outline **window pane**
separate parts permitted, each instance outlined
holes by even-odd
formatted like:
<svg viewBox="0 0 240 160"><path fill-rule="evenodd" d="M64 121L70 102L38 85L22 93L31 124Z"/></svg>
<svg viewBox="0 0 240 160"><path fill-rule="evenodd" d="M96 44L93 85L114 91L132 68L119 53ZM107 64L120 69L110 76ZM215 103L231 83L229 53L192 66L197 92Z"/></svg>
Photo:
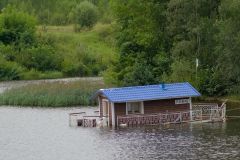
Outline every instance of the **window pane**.
<svg viewBox="0 0 240 160"><path fill-rule="evenodd" d="M128 105L127 106L128 114L140 113L141 109L141 102L130 102L126 104Z"/></svg>

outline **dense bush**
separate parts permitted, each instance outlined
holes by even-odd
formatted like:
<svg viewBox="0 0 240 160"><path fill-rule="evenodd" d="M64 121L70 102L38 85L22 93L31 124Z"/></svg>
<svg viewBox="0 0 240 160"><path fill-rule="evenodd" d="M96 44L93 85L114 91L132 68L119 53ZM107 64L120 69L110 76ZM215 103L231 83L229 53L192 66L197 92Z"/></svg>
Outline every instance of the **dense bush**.
<svg viewBox="0 0 240 160"><path fill-rule="evenodd" d="M69 63L65 62L64 65L63 73L67 76L88 76L91 74L89 73L90 71L84 64L80 63L72 64L74 63Z"/></svg>
<svg viewBox="0 0 240 160"><path fill-rule="evenodd" d="M37 47L29 48L24 50L22 54L23 54L24 58L21 62L22 65L29 69L35 69L41 71L57 70L61 70L61 66L62 60L61 56L56 54L54 50L51 46L39 46Z"/></svg>
<svg viewBox="0 0 240 160"><path fill-rule="evenodd" d="M10 6L8 6L2 10L4 11L0 14L0 42L7 44L20 45L18 44L25 45L29 45L35 42L35 33L36 29L35 28L36 22L35 18L25 13L16 10L16 8L9 5Z"/></svg>
<svg viewBox="0 0 240 160"><path fill-rule="evenodd" d="M17 80L21 78L21 75L23 71L23 68L17 64L13 62L9 62L5 60L1 57L0 58L0 80Z"/></svg>
<svg viewBox="0 0 240 160"><path fill-rule="evenodd" d="M14 47L10 45L5 45L0 43L0 56L6 60L9 61L14 61L16 58L16 53Z"/></svg>

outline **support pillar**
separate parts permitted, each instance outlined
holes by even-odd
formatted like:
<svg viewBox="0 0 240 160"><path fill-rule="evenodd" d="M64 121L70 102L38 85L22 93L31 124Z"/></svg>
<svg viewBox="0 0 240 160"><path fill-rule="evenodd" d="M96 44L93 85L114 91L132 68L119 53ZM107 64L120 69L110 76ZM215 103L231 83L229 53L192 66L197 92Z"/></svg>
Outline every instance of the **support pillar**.
<svg viewBox="0 0 240 160"><path fill-rule="evenodd" d="M189 101L190 109L190 121L193 121L193 118L192 111L193 113L192 108L192 101L191 97L189 97Z"/></svg>

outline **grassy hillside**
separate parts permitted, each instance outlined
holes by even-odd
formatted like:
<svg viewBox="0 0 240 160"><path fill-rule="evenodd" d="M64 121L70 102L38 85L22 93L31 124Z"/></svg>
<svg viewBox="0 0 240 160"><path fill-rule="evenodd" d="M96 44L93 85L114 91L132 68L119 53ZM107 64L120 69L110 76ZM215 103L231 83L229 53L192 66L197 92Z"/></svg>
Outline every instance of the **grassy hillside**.
<svg viewBox="0 0 240 160"><path fill-rule="evenodd" d="M2 64L0 67L0 80L39 79L59 78L66 77L77 77L100 76L108 67L111 61L116 60L114 37L113 29L111 24L103 24L99 23L90 29L84 29L79 32L74 32L74 25L62 26L37 26L37 31L32 36L35 41L30 45L23 45L20 42L17 46L15 43L7 44L0 43L0 63Z"/></svg>
<svg viewBox="0 0 240 160"><path fill-rule="evenodd" d="M66 26L38 26L38 32L39 36L44 36L51 37L57 49L58 54L63 57L62 70L65 76L97 76L108 67L109 63L115 59L116 53L113 37L113 30L111 24L104 24L98 23L93 29L83 30L79 32L74 32L74 28L72 25Z"/></svg>

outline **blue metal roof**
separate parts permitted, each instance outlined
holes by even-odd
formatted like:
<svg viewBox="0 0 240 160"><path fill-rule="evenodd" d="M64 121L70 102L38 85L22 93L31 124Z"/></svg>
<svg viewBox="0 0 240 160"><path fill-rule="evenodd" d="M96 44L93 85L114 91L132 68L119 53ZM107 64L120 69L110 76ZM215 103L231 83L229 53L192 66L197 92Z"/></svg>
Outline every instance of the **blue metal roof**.
<svg viewBox="0 0 240 160"><path fill-rule="evenodd" d="M190 97L194 97L202 95L192 86L192 85L187 82L183 82L185 83L174 83L153 85L139 86L127 87L117 88L101 89L96 93L98 94L102 94L107 97L110 101L115 103L120 102L142 101L150 100L167 99L177 98Z"/></svg>

